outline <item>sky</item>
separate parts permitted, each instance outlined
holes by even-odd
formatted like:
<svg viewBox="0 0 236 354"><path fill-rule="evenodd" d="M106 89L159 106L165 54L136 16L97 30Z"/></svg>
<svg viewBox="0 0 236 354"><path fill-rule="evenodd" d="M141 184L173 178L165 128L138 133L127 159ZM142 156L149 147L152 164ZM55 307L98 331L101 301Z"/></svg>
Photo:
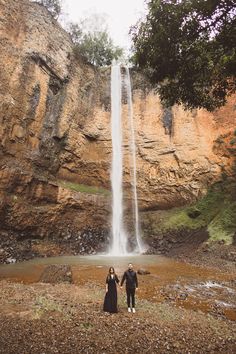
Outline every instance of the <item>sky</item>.
<svg viewBox="0 0 236 354"><path fill-rule="evenodd" d="M128 34L130 26L135 24L139 18L143 16L145 11L145 0L63 0L63 11L65 14L66 21L77 22L82 18L89 16L89 14L102 14L106 18L109 32L111 37L116 45L126 48L130 46L131 42Z"/></svg>

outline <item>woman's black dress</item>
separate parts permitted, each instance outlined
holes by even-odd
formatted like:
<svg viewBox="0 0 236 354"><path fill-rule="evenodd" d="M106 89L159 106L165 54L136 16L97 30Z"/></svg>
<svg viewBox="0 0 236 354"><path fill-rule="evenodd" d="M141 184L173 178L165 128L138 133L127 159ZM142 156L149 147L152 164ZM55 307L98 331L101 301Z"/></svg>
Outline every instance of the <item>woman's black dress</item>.
<svg viewBox="0 0 236 354"><path fill-rule="evenodd" d="M107 286L108 284L108 290L106 293L104 301L103 309L105 312L116 313L118 312L117 305L117 288L116 283L119 283L119 280L117 276L115 274L113 278L109 275L108 274L106 281Z"/></svg>

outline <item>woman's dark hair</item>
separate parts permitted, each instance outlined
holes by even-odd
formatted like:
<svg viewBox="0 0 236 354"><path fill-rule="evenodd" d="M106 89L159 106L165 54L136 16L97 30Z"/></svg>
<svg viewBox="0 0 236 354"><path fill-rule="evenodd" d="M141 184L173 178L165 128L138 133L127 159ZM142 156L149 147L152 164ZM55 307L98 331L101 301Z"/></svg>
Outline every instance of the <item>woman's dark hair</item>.
<svg viewBox="0 0 236 354"><path fill-rule="evenodd" d="M110 279L111 275L111 270L113 270L114 277L116 275L115 272L115 271L114 267L110 267L109 269L108 276Z"/></svg>
<svg viewBox="0 0 236 354"><path fill-rule="evenodd" d="M113 274L115 274L115 270L114 267L110 267L109 270L109 274L111 274L111 270L113 270Z"/></svg>

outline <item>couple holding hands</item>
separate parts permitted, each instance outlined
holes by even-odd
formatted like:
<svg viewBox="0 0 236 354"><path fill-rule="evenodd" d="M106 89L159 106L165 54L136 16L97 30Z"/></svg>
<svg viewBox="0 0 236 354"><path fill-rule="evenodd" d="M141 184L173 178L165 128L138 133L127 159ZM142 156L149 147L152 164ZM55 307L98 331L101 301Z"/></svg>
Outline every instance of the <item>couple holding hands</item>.
<svg viewBox="0 0 236 354"><path fill-rule="evenodd" d="M122 289L123 283L126 282L126 290L127 300L128 312L132 312L135 313L135 292L138 288L138 284L137 273L133 269L132 263L128 263L128 269L124 273L122 279L120 283L118 278L113 267L109 267L109 272L106 279L106 293L104 301L103 310L110 313L118 313L117 302L117 284L120 284L120 288ZM132 302L132 307L130 306Z"/></svg>

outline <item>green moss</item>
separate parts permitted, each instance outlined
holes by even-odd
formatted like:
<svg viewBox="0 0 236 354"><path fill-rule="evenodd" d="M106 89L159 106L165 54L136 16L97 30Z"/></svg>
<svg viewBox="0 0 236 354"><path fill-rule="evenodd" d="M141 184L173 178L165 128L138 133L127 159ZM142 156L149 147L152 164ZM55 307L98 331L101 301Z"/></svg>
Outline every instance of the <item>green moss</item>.
<svg viewBox="0 0 236 354"><path fill-rule="evenodd" d="M213 240L224 240L226 244L231 244L236 230L236 202L231 202L233 201L226 200L220 211L208 226L208 230L210 235L210 239Z"/></svg>
<svg viewBox="0 0 236 354"><path fill-rule="evenodd" d="M52 299L48 299L47 297L42 296L38 296L33 307L34 311L34 318L36 319L40 319L45 313L50 312L58 312L62 314L60 315L65 315L63 308L57 303Z"/></svg>
<svg viewBox="0 0 236 354"><path fill-rule="evenodd" d="M91 330L93 328L93 324L89 322L84 322L86 323L81 323L80 325L82 329L89 330Z"/></svg>
<svg viewBox="0 0 236 354"><path fill-rule="evenodd" d="M210 240L224 240L227 244L232 243L233 237L236 230L236 201L233 196L236 195L236 187L235 183L230 183L227 180L223 183L215 184L208 192L205 196L193 205L187 207L177 208L171 210L148 213L144 217L144 226L147 235L151 232L152 234L156 234L160 232L167 232L173 230L178 230L183 229L194 230L205 227L208 231L210 236Z"/></svg>
<svg viewBox="0 0 236 354"><path fill-rule="evenodd" d="M179 210L177 209L173 211L173 213L170 217L166 219L163 225L164 230L173 229L183 229L181 228L195 229L199 228L205 225L205 223L202 217L199 217L195 219L190 218L188 214L188 208L183 208L185 209Z"/></svg>
<svg viewBox="0 0 236 354"><path fill-rule="evenodd" d="M231 145L232 145L236 144L236 138L232 138L234 139L231 139L230 144Z"/></svg>
<svg viewBox="0 0 236 354"><path fill-rule="evenodd" d="M100 187L84 185L85 184L79 184L71 182L65 181L60 181L59 184L60 185L64 188L72 190L83 193L92 194L101 194L107 196L109 196L111 192L108 190Z"/></svg>

